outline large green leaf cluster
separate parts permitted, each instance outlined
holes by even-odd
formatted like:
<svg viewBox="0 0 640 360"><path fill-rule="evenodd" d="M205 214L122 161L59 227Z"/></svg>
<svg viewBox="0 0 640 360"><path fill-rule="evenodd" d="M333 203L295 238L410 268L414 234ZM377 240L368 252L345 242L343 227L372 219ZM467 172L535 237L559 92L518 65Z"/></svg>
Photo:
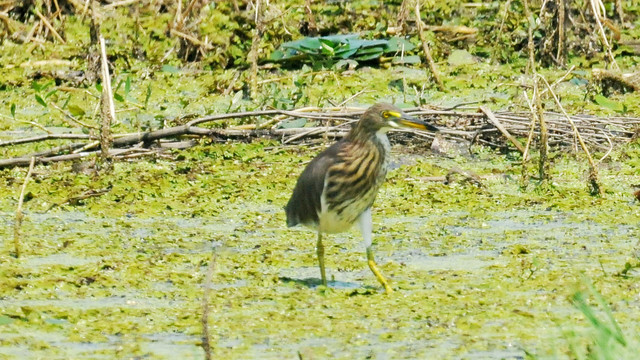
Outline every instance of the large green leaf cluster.
<svg viewBox="0 0 640 360"><path fill-rule="evenodd" d="M328 65L332 65L342 60L369 61L378 59L387 54L402 55L406 52L413 50L415 47L412 43L405 39L397 37L389 39L382 39L370 40L362 39L356 34L347 34L345 35L335 35L319 37L307 37L294 41L283 43L278 50L274 51L271 55L271 61L290 62L299 61L315 63L320 62L324 63ZM402 57L408 62L415 62L415 57Z"/></svg>

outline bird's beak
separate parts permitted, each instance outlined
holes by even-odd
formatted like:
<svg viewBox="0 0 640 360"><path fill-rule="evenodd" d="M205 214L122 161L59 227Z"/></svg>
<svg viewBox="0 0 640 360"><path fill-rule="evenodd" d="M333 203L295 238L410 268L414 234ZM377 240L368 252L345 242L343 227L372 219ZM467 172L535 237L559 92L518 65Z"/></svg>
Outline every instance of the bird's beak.
<svg viewBox="0 0 640 360"><path fill-rule="evenodd" d="M393 120L399 127L414 128L422 130L426 130L436 132L441 130L435 126L416 118L403 113L391 113L397 118Z"/></svg>

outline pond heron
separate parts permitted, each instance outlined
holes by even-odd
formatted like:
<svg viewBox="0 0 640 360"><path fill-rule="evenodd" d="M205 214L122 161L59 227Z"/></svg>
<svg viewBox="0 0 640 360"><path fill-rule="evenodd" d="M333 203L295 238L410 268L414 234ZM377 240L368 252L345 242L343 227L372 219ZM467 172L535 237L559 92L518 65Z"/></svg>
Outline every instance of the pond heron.
<svg viewBox="0 0 640 360"><path fill-rule="evenodd" d="M372 248L372 226L371 207L379 189L385 178L390 157L390 144L386 134L392 128L412 128L424 130L439 131L436 127L408 115L393 105L380 103L370 107L353 126L346 136L322 152L309 163L300 176L286 207L287 223L289 227L301 224L317 230L317 240L316 249L320 269L322 284L327 285L324 261L323 233L337 233L345 231L357 222L363 238L369 267L388 294L393 291L376 265Z"/></svg>

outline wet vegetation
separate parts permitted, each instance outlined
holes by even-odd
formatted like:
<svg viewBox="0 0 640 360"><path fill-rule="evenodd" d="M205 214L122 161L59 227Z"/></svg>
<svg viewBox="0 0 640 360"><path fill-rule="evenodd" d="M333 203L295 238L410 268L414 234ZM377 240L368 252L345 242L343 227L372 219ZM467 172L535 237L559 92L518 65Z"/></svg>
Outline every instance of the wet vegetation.
<svg viewBox="0 0 640 360"><path fill-rule="evenodd" d="M212 358L519 358L634 359L640 347L639 220L640 147L633 135L604 147L556 146L545 147L537 121L527 159L502 135L493 145L470 144L451 135L438 138L392 133L393 167L373 209L374 243L379 264L396 292L387 297L369 272L357 229L325 240L329 287L320 286L312 231L286 228L282 209L304 164L335 139L331 137L288 139L180 136L172 147L137 146L121 156L101 157L99 148L123 134L170 128L207 115L274 109L363 107L382 100L402 106L475 111L479 107L525 113L535 119L542 111L636 120L640 111L637 76L640 7L633 1L575 1L553 2L503 1L499 2L423 1L418 4L423 31L421 40L414 1L374 2L150 1L94 2L61 1L0 2L0 157L25 156L82 141L94 142L95 154L71 161L36 164L27 180L27 167L5 167L0 172L0 336L0 358L203 358L203 293L208 286L206 321ZM261 115L211 121L205 127L219 129L301 128L332 125L326 119L284 118ZM105 40L115 118L103 107L106 84L100 70L100 34ZM71 134L78 137L12 144L6 142L44 134ZM434 119L440 126L456 130L450 119ZM23 215L21 225L14 228L18 206ZM621 131L607 123L606 131Z"/></svg>

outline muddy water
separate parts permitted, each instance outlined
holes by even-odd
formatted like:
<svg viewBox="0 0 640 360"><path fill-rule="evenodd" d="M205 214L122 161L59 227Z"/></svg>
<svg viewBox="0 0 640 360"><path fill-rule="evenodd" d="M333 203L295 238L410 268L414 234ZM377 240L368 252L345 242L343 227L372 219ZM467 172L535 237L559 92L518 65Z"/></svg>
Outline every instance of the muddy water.
<svg viewBox="0 0 640 360"><path fill-rule="evenodd" d="M41 241L49 247L13 263L15 273L26 273L21 292L6 289L0 301L4 322L0 327L0 354L17 358L32 358L52 354L62 357L111 358L135 353L158 358L201 358L198 322L203 263L172 261L163 276L153 276L153 262L168 257L207 259L214 247L218 253L218 270L212 287L214 310L211 319L217 352L235 357L294 358L298 352L308 356L396 358L431 355L470 358L521 358L528 351L550 352L540 341L553 343L562 334L555 321L579 317L565 300L567 276L575 286L581 273L614 272L622 266L613 259L625 259L636 244L634 226L581 221L571 212L520 209L486 212L482 219L472 219L463 210L433 215L377 219L378 228L394 230L378 237L377 257L397 290L390 298L382 294L366 265L357 232L330 237L327 264L331 280L328 291L320 287L313 249L314 233L302 230L289 230L270 223L251 234L238 234L245 224L219 218L126 217L122 219L99 218L79 211L55 211L45 214L28 214L28 241ZM90 292L101 276L110 277L115 284ZM128 261L143 262L142 273L127 274ZM171 279L174 271L189 273L189 280L178 283ZM70 239L83 251L60 248L60 243ZM245 204L247 208L274 213L278 208ZM2 213L2 222L11 224L13 213ZM530 333L530 326L543 327L544 332ZM425 234L435 229L445 240ZM446 218L454 225L437 225L442 217ZM224 241L229 234L236 234L237 240ZM197 238L185 238L185 234L202 234ZM118 278L136 287L118 284ZM31 292L32 285L45 287ZM93 249L91 243L105 242Z"/></svg>
<svg viewBox="0 0 640 360"><path fill-rule="evenodd" d="M382 271L390 280L396 293L386 296L366 265L364 250L356 230L326 237L327 288L320 286L314 248L315 234L307 229L286 229L282 207L295 180L296 157L286 153L284 158L259 150L249 163L217 158L215 147L195 161L118 164L111 175L93 179L55 169L42 169L32 187L33 199L25 205L21 259L12 257L14 211L0 212L4 245L0 258L0 355L9 358L202 358L200 345L203 284L209 262L215 254L209 317L214 355L224 358L467 358L471 359L522 358L528 352L543 358L562 358L571 354L570 344L587 349L592 329L569 298L591 281L607 300L619 325L630 338L640 330L640 292L635 269L619 277L627 262L634 263L639 257L637 221L640 210L628 191L636 170L628 165L600 172L608 192L602 200L588 195L580 176L584 164L568 161L556 164L558 180L547 189L533 184L522 190L511 165L489 156L482 160L419 158L392 171L374 209L374 250ZM462 166L484 175L484 187L458 183L444 184L423 179L427 176L440 175L452 166ZM44 212L52 204L90 189L104 188L107 182L114 187L109 193L76 206L63 205ZM18 183L4 186L4 208L12 208ZM248 145L235 145L230 151L249 153Z"/></svg>

